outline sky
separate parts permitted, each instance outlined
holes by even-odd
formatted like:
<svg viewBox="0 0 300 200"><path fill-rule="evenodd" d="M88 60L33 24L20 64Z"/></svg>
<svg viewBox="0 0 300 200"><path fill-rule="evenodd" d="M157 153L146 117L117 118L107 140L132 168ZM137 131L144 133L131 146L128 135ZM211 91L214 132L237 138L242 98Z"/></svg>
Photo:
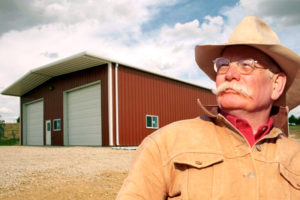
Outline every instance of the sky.
<svg viewBox="0 0 300 200"><path fill-rule="evenodd" d="M278 35L283 45L300 54L300 40L299 36L300 28L300 0L172 0L28 0L24 1L14 0L0 0L0 91L2 91L31 70L55 61L84 51L115 60L168 76L180 79L210 88L215 88L215 84L197 67L194 57L194 49L197 44L215 44L226 43L229 36L237 25L245 16L252 15L257 16L267 22ZM0 95L0 116L7 122L15 122L19 116L20 101L19 97L15 97ZM300 106L290 112L296 116L300 116Z"/></svg>

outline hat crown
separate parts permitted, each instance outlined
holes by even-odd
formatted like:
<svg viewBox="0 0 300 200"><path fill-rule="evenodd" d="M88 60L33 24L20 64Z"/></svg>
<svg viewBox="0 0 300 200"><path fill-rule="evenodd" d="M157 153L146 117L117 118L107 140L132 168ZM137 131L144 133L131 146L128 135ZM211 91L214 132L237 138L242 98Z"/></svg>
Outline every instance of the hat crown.
<svg viewBox="0 0 300 200"><path fill-rule="evenodd" d="M245 43L260 44L280 44L280 40L276 34L265 22L258 18L253 16L246 16L240 23L236 28L229 38L228 43L235 44L239 43L241 44Z"/></svg>

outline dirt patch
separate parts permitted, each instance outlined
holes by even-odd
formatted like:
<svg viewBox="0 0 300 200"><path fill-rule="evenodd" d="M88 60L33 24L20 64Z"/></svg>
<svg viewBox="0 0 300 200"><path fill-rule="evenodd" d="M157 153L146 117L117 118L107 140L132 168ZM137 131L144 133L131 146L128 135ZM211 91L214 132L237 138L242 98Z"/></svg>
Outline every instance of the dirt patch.
<svg viewBox="0 0 300 200"><path fill-rule="evenodd" d="M5 161L0 163L0 200L30 199L35 200L41 199L45 200L56 199L60 200L71 199L96 199L111 200L115 199L118 192L123 182L127 175L132 158L134 154L134 150L117 150L109 148L81 147L64 148L26 147L0 147L0 160Z"/></svg>
<svg viewBox="0 0 300 200"><path fill-rule="evenodd" d="M128 172L106 171L102 171L99 175L95 175L94 179L87 179L83 177L63 177L63 176L58 179L54 179L48 178L39 180L34 183L25 183L21 184L17 187L12 188L0 191L6 193L0 199L10 200L23 199L42 200L40 199L48 200L57 199L55 200L92 199L111 200L115 199L124 179L126 178Z"/></svg>

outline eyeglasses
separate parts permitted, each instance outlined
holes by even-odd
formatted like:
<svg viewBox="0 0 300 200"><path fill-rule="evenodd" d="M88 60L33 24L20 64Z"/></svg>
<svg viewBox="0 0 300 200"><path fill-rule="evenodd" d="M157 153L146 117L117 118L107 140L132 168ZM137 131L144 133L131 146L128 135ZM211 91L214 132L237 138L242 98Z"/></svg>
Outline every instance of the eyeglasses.
<svg viewBox="0 0 300 200"><path fill-rule="evenodd" d="M242 60L236 61L237 65L237 68L240 74L246 75L252 73L255 68L265 69L261 67L257 67L256 64L259 63L255 60L251 59L246 59ZM231 62L229 59L221 57L219 58L217 58L213 61L214 65L214 71L219 74L225 74L229 70Z"/></svg>

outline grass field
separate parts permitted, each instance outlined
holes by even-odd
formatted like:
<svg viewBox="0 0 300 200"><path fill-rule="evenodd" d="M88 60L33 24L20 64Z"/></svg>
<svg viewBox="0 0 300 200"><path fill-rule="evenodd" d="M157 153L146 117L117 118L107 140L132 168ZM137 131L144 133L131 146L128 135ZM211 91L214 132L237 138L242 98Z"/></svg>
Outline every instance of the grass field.
<svg viewBox="0 0 300 200"><path fill-rule="evenodd" d="M15 145L19 145L19 139L18 138L16 139L10 138L12 139L0 139L0 146Z"/></svg>
<svg viewBox="0 0 300 200"><path fill-rule="evenodd" d="M290 133L290 137L294 138L300 141L300 125L296 125L294 126L290 126L289 129Z"/></svg>

